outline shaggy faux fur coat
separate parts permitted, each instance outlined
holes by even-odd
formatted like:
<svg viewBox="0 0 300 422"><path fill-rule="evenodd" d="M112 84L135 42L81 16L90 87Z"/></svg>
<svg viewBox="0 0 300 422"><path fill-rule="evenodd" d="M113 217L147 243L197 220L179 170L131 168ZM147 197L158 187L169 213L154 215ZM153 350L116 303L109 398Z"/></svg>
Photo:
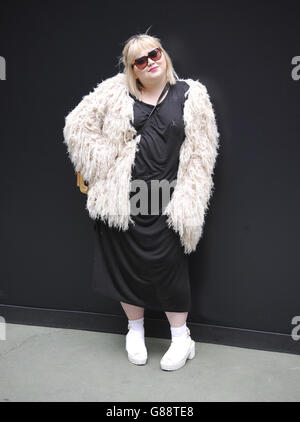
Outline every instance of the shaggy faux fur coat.
<svg viewBox="0 0 300 422"><path fill-rule="evenodd" d="M135 224L130 215L131 172L140 138L132 124L134 120L134 100L129 94L124 73L119 73L98 84L65 118L64 139L70 159L74 166L76 172L81 172L83 178L89 185L86 207L91 218L106 220L109 226L114 226L123 231L129 230L129 223ZM176 184L171 198L163 212L167 217L168 227L178 233L185 253L189 254L195 250L202 234L205 216L214 186L213 173L219 145L219 136L214 111L206 87L197 80L181 79L188 83L189 88L185 94L186 98L184 103L183 116L185 128L185 138L180 150L179 165Z"/></svg>

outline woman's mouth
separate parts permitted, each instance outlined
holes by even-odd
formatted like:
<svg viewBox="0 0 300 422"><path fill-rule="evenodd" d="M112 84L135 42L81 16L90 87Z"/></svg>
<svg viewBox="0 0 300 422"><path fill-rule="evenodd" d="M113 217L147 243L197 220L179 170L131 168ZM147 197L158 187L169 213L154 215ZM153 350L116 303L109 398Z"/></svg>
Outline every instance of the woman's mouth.
<svg viewBox="0 0 300 422"><path fill-rule="evenodd" d="M154 70L158 69L158 66L156 66L152 68L148 71L150 72Z"/></svg>

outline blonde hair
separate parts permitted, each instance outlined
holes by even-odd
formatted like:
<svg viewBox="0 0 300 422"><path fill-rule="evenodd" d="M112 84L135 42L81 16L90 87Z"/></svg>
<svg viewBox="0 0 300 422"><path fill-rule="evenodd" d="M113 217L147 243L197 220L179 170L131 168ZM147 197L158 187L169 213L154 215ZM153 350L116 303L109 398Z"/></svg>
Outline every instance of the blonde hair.
<svg viewBox="0 0 300 422"><path fill-rule="evenodd" d="M159 38L155 36L148 35L147 32L143 34L137 34L130 37L124 44L122 55L119 59L119 65L123 64L124 68L123 72L126 76L126 79L129 92L137 98L141 97L140 96L140 92L142 87L142 83L136 77L133 70L132 65L141 47L142 48L152 48L160 47L165 57L166 63L166 82L168 82L173 86L179 78L173 67L172 61L170 57L166 51L163 47Z"/></svg>

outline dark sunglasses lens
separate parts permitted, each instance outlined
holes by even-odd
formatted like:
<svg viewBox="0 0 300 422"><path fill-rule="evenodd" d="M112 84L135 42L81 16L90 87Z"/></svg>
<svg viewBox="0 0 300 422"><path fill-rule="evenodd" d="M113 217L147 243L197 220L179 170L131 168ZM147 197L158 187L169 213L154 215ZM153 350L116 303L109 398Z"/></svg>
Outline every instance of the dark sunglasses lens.
<svg viewBox="0 0 300 422"><path fill-rule="evenodd" d="M159 49L156 49L154 50L149 53L149 57L154 60L159 60L161 56L161 53Z"/></svg>
<svg viewBox="0 0 300 422"><path fill-rule="evenodd" d="M143 68L147 65L147 57L145 56L143 57L138 59L137 58L135 62L136 66L142 69Z"/></svg>

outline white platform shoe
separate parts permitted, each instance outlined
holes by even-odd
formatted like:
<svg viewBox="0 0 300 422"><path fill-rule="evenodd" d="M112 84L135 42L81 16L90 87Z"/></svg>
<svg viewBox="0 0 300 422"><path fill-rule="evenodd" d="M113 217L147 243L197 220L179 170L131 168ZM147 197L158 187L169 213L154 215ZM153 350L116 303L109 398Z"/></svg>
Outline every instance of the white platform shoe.
<svg viewBox="0 0 300 422"><path fill-rule="evenodd" d="M193 359L195 356L195 341L191 339L190 335L190 331L188 327L187 328L186 336L174 337L172 339L171 345L168 350L162 358L160 364L161 369L170 371L179 369L185 365L187 359Z"/></svg>
<svg viewBox="0 0 300 422"><path fill-rule="evenodd" d="M129 330L126 336L126 347L125 347L128 354L128 358L130 362L135 364L138 365L142 365L146 364L147 360L147 350L145 345L145 341L143 337L140 337L130 329L130 325L127 326Z"/></svg>

